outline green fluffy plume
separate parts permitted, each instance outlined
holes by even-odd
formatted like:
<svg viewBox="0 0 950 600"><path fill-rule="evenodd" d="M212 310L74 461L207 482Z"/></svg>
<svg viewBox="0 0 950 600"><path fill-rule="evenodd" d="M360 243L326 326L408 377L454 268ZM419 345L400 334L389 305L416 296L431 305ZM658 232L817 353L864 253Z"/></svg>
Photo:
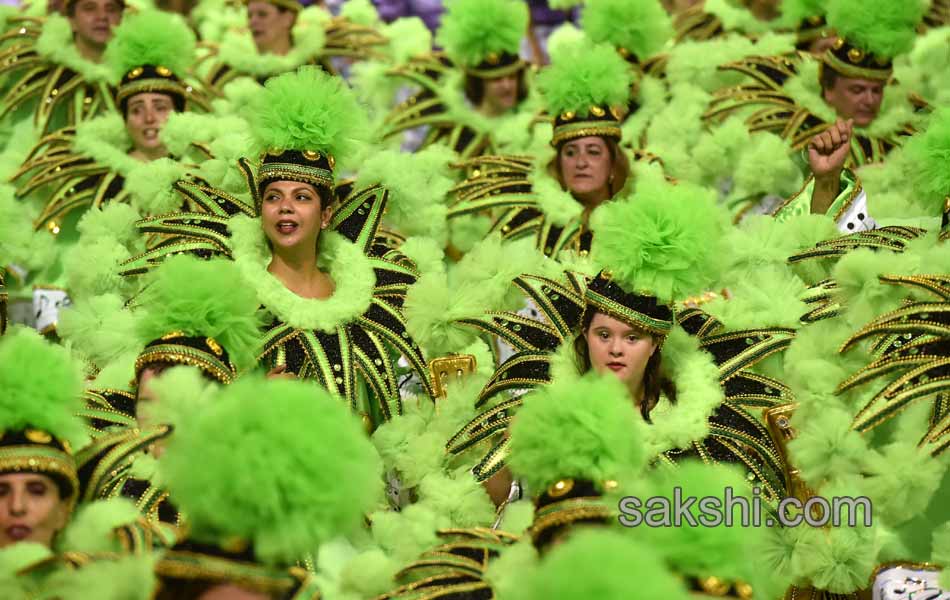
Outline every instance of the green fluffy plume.
<svg viewBox="0 0 950 600"><path fill-rule="evenodd" d="M905 144L903 151L911 166L911 177L918 194L925 196L921 200L931 201L936 205L942 202L945 197L950 194L950 136L950 107L942 107L932 115L925 132L914 136Z"/></svg>
<svg viewBox="0 0 950 600"><path fill-rule="evenodd" d="M391 192L384 220L405 236L420 236L433 238L444 246L448 237L447 210L443 200L455 181L451 177L449 164L454 158L452 151L445 146L435 144L417 153L409 154L395 150L377 152L360 166L357 189L380 183Z"/></svg>
<svg viewBox="0 0 950 600"><path fill-rule="evenodd" d="M40 598L55 598L59 600L148 600L154 597L157 581L154 571L156 557L150 553L139 555L119 555L114 559L96 559L76 569L68 568L59 569L43 583Z"/></svg>
<svg viewBox="0 0 950 600"><path fill-rule="evenodd" d="M230 358L240 371L254 364L256 346L259 339L258 299L252 288L241 284L240 270L233 262L220 260L205 261L189 256L176 256L170 258L150 274L150 279L136 303L149 311L139 324L139 335L145 340L154 340L174 331L181 331L190 336L205 336L214 338L228 353Z"/></svg>
<svg viewBox="0 0 950 600"><path fill-rule="evenodd" d="M523 480L529 489L542 490L561 478L585 479L600 484L607 480L618 480L635 475L647 458L637 432L642 426L642 419L637 413L626 389L615 377L590 374L570 381L563 379L556 385L542 387L528 396L510 428L511 450L509 465L515 475Z"/></svg>
<svg viewBox="0 0 950 600"><path fill-rule="evenodd" d="M527 33L528 21L528 10L525 3L515 0L453 0L446 4L446 11L442 17L441 25L436 36L437 43L442 46L453 61L465 67L473 67L484 61L490 53L507 53L517 55L522 37Z"/></svg>
<svg viewBox="0 0 950 600"><path fill-rule="evenodd" d="M129 352L138 353L148 340L140 340L138 334L138 316L135 312L125 309L122 297L113 292L75 301L69 309L61 311L56 329L61 337L71 343L82 357L101 368Z"/></svg>
<svg viewBox="0 0 950 600"><path fill-rule="evenodd" d="M628 291L647 292L665 301L685 297L702 291L714 277L720 241L725 220L710 191L683 183L675 186L661 179L638 185L635 193L627 198L606 204L591 217L591 227L596 233L590 254L599 265L611 271L618 284Z"/></svg>
<svg viewBox="0 0 950 600"><path fill-rule="evenodd" d="M673 29L670 17L658 0L588 0L584 8L581 19L583 29L595 43L608 43L617 48L623 48L636 55L639 60L650 58L660 52L673 35Z"/></svg>
<svg viewBox="0 0 950 600"><path fill-rule="evenodd" d="M629 97L632 71L612 46L605 44L590 46L586 44L578 44L564 48L558 55L558 61L545 69L538 75L537 82L549 113L555 116L569 110L581 115L587 115L592 106L625 106Z"/></svg>
<svg viewBox="0 0 950 600"><path fill-rule="evenodd" d="M115 28L113 38L107 46L104 57L117 81L134 68L146 65L163 66L169 69L179 77L183 77L194 61L196 40L195 35L182 17L173 13L154 10L148 10L125 16L120 24Z"/></svg>
<svg viewBox="0 0 950 600"><path fill-rule="evenodd" d="M332 155L339 162L356 160L361 153L368 136L368 119L353 93L342 79L328 74L316 67L302 67L296 71L269 79L264 88L253 99L248 116L255 141L260 152L272 149L283 150L318 151Z"/></svg>
<svg viewBox="0 0 950 600"><path fill-rule="evenodd" d="M713 573L722 578L729 579L739 578L747 581L752 569L749 558L757 547L764 545L767 533L764 528L719 525L714 527L692 527L685 521L683 527L644 527L637 531L638 538L661 550L669 563L675 566L676 572L700 577ZM684 497L724 499L727 487L735 497L751 496L743 471L734 465L706 464L698 459L679 462L675 469L659 470L656 486L650 490L650 495L667 498L672 505L677 488ZM686 510L701 524L702 512L695 505ZM737 525L741 517L739 511L732 511L732 518ZM647 495L633 487L627 487L633 493ZM721 509L716 512L724 516L729 511Z"/></svg>
<svg viewBox="0 0 950 600"><path fill-rule="evenodd" d="M379 26L381 22L378 13L370 0L347 0L340 9L340 16L354 23L369 27Z"/></svg>
<svg viewBox="0 0 950 600"><path fill-rule="evenodd" d="M782 0L780 7L783 21L792 27L797 26L802 21L810 17L821 16L825 14L826 0Z"/></svg>
<svg viewBox="0 0 950 600"><path fill-rule="evenodd" d="M881 57L892 57L909 51L913 45L916 35L916 27L922 18L923 8L920 0L832 0L827 7L827 19L829 26L850 43L866 51Z"/></svg>
<svg viewBox="0 0 950 600"><path fill-rule="evenodd" d="M49 433L58 439L68 441L76 448L81 447L86 437L84 423L75 415L81 408L82 377L80 368L64 347L51 344L33 330L24 328L13 328L0 341L0 391L0 428L9 431L17 431L29 428L38 429Z"/></svg>
<svg viewBox="0 0 950 600"><path fill-rule="evenodd" d="M381 466L377 454L358 421L346 406L320 386L298 381L268 380L248 375L222 390L216 401L178 426L160 460L160 470L175 503L188 515L193 539L218 543L236 537L253 543L257 559L271 564L292 563L334 537L354 531L381 495Z"/></svg>
<svg viewBox="0 0 950 600"><path fill-rule="evenodd" d="M141 517L140 511L132 501L123 497L117 497L83 504L65 530L57 545L57 549L62 552L75 552L96 553L119 552L123 549L118 537L114 535L116 528L133 523Z"/></svg>
<svg viewBox="0 0 950 600"><path fill-rule="evenodd" d="M539 566L525 576L521 588L513 597L522 600L589 600L595 598L599 600L628 600L633 593L639 598L674 600L685 600L691 597L677 575L673 574L657 553L657 549L637 543L625 532L595 529L579 531L562 544L554 548L542 561Z"/></svg>

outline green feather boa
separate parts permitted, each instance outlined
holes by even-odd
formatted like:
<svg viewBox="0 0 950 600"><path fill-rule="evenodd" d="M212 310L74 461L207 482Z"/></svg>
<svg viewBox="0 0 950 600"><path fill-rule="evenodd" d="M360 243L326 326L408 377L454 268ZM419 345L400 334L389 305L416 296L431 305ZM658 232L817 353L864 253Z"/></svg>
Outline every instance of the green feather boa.
<svg viewBox="0 0 950 600"><path fill-rule="evenodd" d="M372 300L376 280L372 263L359 247L335 233L321 235L318 265L323 269L327 269L336 286L333 296L326 299L309 299L300 297L286 288L282 282L267 271L272 256L259 220L240 216L232 219L229 225L232 235L233 255L247 284L254 287L262 304L285 323L300 329L332 332L340 325L354 320L367 310Z"/></svg>

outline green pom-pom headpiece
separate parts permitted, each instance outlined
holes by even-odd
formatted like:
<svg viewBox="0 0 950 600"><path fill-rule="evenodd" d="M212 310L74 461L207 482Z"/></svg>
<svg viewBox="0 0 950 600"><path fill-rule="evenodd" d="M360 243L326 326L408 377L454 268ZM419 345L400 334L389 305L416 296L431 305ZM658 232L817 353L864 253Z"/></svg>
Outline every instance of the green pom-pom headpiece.
<svg viewBox="0 0 950 600"><path fill-rule="evenodd" d="M116 100L124 114L129 98L140 93L162 93L172 97L178 111L182 111L189 93L180 78L194 63L196 40L195 35L181 16L163 11L151 10L126 16L115 30L114 36L108 45L105 54L105 60L113 72L114 79L120 79Z"/></svg>
<svg viewBox="0 0 950 600"><path fill-rule="evenodd" d="M178 425L158 463L173 502L188 516L190 542L220 547L223 555L241 549L261 564L290 565L338 535L346 535L359 528L381 494L381 462L359 420L351 414L347 406L320 386L298 381L272 380L248 376L221 390L214 401Z"/></svg>
<svg viewBox="0 0 950 600"><path fill-rule="evenodd" d="M334 184L333 172L337 162L357 161L369 136L368 117L343 79L329 75L317 67L301 67L296 71L271 78L251 102L249 118L257 152L261 154L261 165L258 176L258 186L261 190L269 183L275 181L298 181L331 191Z"/></svg>
<svg viewBox="0 0 950 600"><path fill-rule="evenodd" d="M640 181L636 192L629 197L606 204L593 215L591 226L596 233L590 255L603 272L590 286L587 297L598 309L624 321L661 335L672 326L672 314L668 307L673 300L680 300L703 291L716 277L718 248L726 220L711 194L705 190L688 184L671 184L662 179ZM603 279L614 286L615 290L602 283Z"/></svg>
<svg viewBox="0 0 950 600"><path fill-rule="evenodd" d="M522 37L526 34L528 25L528 11L526 3L515 0L453 0L447 4L436 38L437 43L443 47L449 58L475 76L486 78L497 78L521 69L524 65L519 56L519 49Z"/></svg>
<svg viewBox="0 0 950 600"><path fill-rule="evenodd" d="M626 60L636 63L658 54L673 36L673 27L668 14L658 0L588 0L582 13L581 22L584 31L595 43L607 43L615 47Z"/></svg>
<svg viewBox="0 0 950 600"><path fill-rule="evenodd" d="M922 17L922 4L917 0L834 0L827 5L827 24L836 31L838 38L823 57L823 64L848 77L887 81L891 76L893 58L910 50L916 37L916 28Z"/></svg>
<svg viewBox="0 0 950 600"><path fill-rule="evenodd" d="M243 283L236 263L222 260L205 261L189 256L176 256L168 259L150 275L150 280L137 302L148 311L138 324L140 338L150 341L136 361L136 377L143 369L156 364L179 364L197 366L212 378L223 383L230 383L239 372L253 365L260 333L257 312L259 304L256 293Z"/></svg>
<svg viewBox="0 0 950 600"><path fill-rule="evenodd" d="M62 498L71 503L75 501L78 489L75 461L72 456L72 449L80 447L86 440L85 426L76 415L81 409L82 377L81 370L65 348L48 342L31 329L19 328L9 332L0 341L0 450L0 473L13 472L32 472L46 475L54 479L60 488Z"/></svg>
<svg viewBox="0 0 950 600"><path fill-rule="evenodd" d="M554 119L554 131L551 144L557 146L572 139L594 135L612 138L617 140L621 138L620 119L629 99L632 72L629 66L611 46L603 44L592 47L586 44L577 43L563 48L558 54L554 63L538 75L537 82L542 93L549 113Z"/></svg>

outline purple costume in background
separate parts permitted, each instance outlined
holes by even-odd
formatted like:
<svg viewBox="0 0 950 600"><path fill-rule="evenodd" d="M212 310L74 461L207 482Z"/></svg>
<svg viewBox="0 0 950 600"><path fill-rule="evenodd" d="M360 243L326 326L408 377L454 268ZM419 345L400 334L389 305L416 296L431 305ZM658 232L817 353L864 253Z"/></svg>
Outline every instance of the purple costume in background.
<svg viewBox="0 0 950 600"><path fill-rule="evenodd" d="M441 15L444 9L442 0L372 0L381 18L388 23L402 17L420 17L433 34L439 26Z"/></svg>

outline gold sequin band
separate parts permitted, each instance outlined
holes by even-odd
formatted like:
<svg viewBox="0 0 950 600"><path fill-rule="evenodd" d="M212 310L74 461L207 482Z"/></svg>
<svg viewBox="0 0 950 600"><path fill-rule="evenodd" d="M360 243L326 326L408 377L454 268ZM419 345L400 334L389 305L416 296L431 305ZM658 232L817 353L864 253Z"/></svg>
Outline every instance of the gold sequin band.
<svg viewBox="0 0 950 600"><path fill-rule="evenodd" d="M135 371L137 379L143 369L152 364L159 363L165 363L198 367L223 384L230 384L236 375L226 364L207 353L184 345L168 344L162 344L148 348L140 354L135 363Z"/></svg>
<svg viewBox="0 0 950 600"><path fill-rule="evenodd" d="M270 4L296 12L301 11L303 7L300 3L295 0L265 0ZM248 4L251 0L244 0L244 4Z"/></svg>
<svg viewBox="0 0 950 600"><path fill-rule="evenodd" d="M187 96L187 92L185 86L181 82L174 79L155 78L146 79L133 81L121 86L118 90L116 96L116 102L120 103L132 96L141 93L165 93L174 94L183 97Z"/></svg>
<svg viewBox="0 0 950 600"><path fill-rule="evenodd" d="M232 582L261 592L285 594L296 586L296 582L288 572L271 569L263 565L245 562L194 552L172 550L156 565L156 572L160 577L196 581Z"/></svg>
<svg viewBox="0 0 950 600"><path fill-rule="evenodd" d="M622 131L619 124L612 124L602 121L581 121L557 126L554 130L551 142L551 146L557 146L563 142L574 139L591 136L600 136L614 138L618 140L622 138Z"/></svg>
<svg viewBox="0 0 950 600"><path fill-rule="evenodd" d="M600 310L627 323L641 327L647 331L664 338L672 328L673 324L672 320L668 321L656 319L617 302L588 288L585 293L586 299Z"/></svg>
<svg viewBox="0 0 950 600"><path fill-rule="evenodd" d="M601 497L582 497L580 498L571 498L567 500L549 505L538 511L529 530L531 537L536 540L547 530L553 527L568 525L581 520L607 520L611 518L611 511Z"/></svg>

